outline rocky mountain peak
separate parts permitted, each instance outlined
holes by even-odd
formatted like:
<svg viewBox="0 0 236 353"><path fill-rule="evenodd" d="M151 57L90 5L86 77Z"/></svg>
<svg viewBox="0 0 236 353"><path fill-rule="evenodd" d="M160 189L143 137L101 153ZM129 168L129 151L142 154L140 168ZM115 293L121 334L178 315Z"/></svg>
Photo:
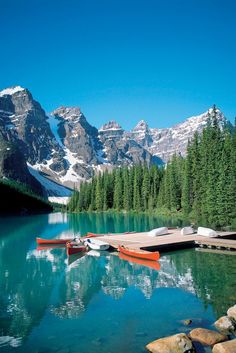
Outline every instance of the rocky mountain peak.
<svg viewBox="0 0 236 353"><path fill-rule="evenodd" d="M114 131L123 131L122 127L114 120L112 120L107 123L103 125L102 126L99 130L99 132L104 132L113 130Z"/></svg>
<svg viewBox="0 0 236 353"><path fill-rule="evenodd" d="M33 165L37 163L42 163L50 157L53 151L55 152L59 150L58 144L56 142L49 126L45 112L37 101L34 100L30 92L26 89L19 86L14 86L3 90L0 94L0 132L5 140L10 141L16 144L28 162Z"/></svg>
<svg viewBox="0 0 236 353"><path fill-rule="evenodd" d="M132 129L132 132L138 133L139 132L146 132L149 128L149 127L146 121L142 120L140 121L139 121L137 125Z"/></svg>
<svg viewBox="0 0 236 353"><path fill-rule="evenodd" d="M19 92L26 91L26 89L21 87L22 86L13 86L2 90L1 92L0 90L0 97L7 95L12 95Z"/></svg>
<svg viewBox="0 0 236 353"><path fill-rule="evenodd" d="M146 148L149 147L152 143L152 139L150 134L150 130L148 124L143 120L142 120L132 129L130 134L132 138L136 141L142 146Z"/></svg>
<svg viewBox="0 0 236 353"><path fill-rule="evenodd" d="M65 120L66 121L70 121L75 123L79 121L81 117L84 117L81 111L80 107L65 107L63 106L58 108L51 113L51 115L53 115L60 120L61 119Z"/></svg>

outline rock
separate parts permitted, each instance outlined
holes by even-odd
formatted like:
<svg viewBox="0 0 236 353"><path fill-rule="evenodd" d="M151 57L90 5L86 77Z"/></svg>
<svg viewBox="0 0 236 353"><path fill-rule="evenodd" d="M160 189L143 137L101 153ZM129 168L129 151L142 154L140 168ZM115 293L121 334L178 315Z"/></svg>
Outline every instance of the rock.
<svg viewBox="0 0 236 353"><path fill-rule="evenodd" d="M183 324L186 326L190 325L192 322L192 320L188 319L187 319L183 321Z"/></svg>
<svg viewBox="0 0 236 353"><path fill-rule="evenodd" d="M219 331L222 333L227 335L232 334L236 335L236 322L227 316L224 316L220 318L214 323L214 325L217 329Z"/></svg>
<svg viewBox="0 0 236 353"><path fill-rule="evenodd" d="M215 331L210 330L202 328L195 328L197 329L193 329L189 334L189 335L192 340L197 341L203 344L208 345L213 345L220 342L225 341L229 338L227 336L222 334Z"/></svg>
<svg viewBox="0 0 236 353"><path fill-rule="evenodd" d="M175 335L155 340L155 341L149 343L146 347L147 350L153 353L194 353L195 351L191 341L186 334L182 333Z"/></svg>
<svg viewBox="0 0 236 353"><path fill-rule="evenodd" d="M231 307L230 307L227 312L227 315L235 321L236 321L236 305L235 305Z"/></svg>
<svg viewBox="0 0 236 353"><path fill-rule="evenodd" d="M236 339L233 340L221 343L214 345L212 352L215 353L235 353L236 351Z"/></svg>

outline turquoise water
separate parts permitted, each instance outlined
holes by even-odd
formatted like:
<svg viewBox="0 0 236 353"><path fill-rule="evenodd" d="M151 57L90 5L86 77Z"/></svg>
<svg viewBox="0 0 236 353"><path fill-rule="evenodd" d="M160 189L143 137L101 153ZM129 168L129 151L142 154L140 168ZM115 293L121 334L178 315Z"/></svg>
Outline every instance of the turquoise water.
<svg viewBox="0 0 236 353"><path fill-rule="evenodd" d="M141 353L147 343L159 337L190 330L180 321L189 318L193 320L191 328L200 326L210 328L215 319L224 314L227 308L236 303L236 256L205 253L192 249L161 254L160 271L121 259L114 253L104 252L100 257L97 251L83 257L75 256L68 261L64 248L36 250L35 236L51 238L58 236L69 237L79 234L84 234L88 231L101 232L141 231L164 225L181 225L166 219L131 215L104 215L100 214L80 215L65 215L58 213L47 215L0 219L0 352L32 352L90 353L97 352L116 353L120 352Z"/></svg>

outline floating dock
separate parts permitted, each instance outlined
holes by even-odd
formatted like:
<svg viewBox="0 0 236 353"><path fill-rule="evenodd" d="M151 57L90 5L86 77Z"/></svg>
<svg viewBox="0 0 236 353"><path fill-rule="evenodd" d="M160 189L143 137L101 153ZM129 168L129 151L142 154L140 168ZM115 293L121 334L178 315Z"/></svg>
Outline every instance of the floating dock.
<svg viewBox="0 0 236 353"><path fill-rule="evenodd" d="M166 251L198 246L209 243L209 246L236 250L236 232L218 232L218 238L213 238L202 236L196 234L186 235L181 235L181 229L169 229L169 234L153 237L149 236L148 232L134 233L127 233L108 234L95 238L108 243L114 248L117 249L119 245L123 245L135 249L140 249L152 251L155 250L162 251Z"/></svg>
<svg viewBox="0 0 236 353"><path fill-rule="evenodd" d="M200 246L201 247L205 247L213 249L219 249L236 250L236 239L234 240L229 239L213 238L206 238L208 239L200 240L196 240L196 244Z"/></svg>

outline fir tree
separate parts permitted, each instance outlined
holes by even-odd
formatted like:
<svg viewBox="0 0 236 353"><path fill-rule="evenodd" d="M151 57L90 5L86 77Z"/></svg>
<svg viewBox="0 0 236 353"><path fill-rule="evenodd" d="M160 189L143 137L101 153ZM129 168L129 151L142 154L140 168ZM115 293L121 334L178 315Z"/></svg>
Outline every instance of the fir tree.
<svg viewBox="0 0 236 353"><path fill-rule="evenodd" d="M103 199L102 184L101 175L100 172L97 178L95 194L95 206L97 211L102 211L103 207Z"/></svg>

